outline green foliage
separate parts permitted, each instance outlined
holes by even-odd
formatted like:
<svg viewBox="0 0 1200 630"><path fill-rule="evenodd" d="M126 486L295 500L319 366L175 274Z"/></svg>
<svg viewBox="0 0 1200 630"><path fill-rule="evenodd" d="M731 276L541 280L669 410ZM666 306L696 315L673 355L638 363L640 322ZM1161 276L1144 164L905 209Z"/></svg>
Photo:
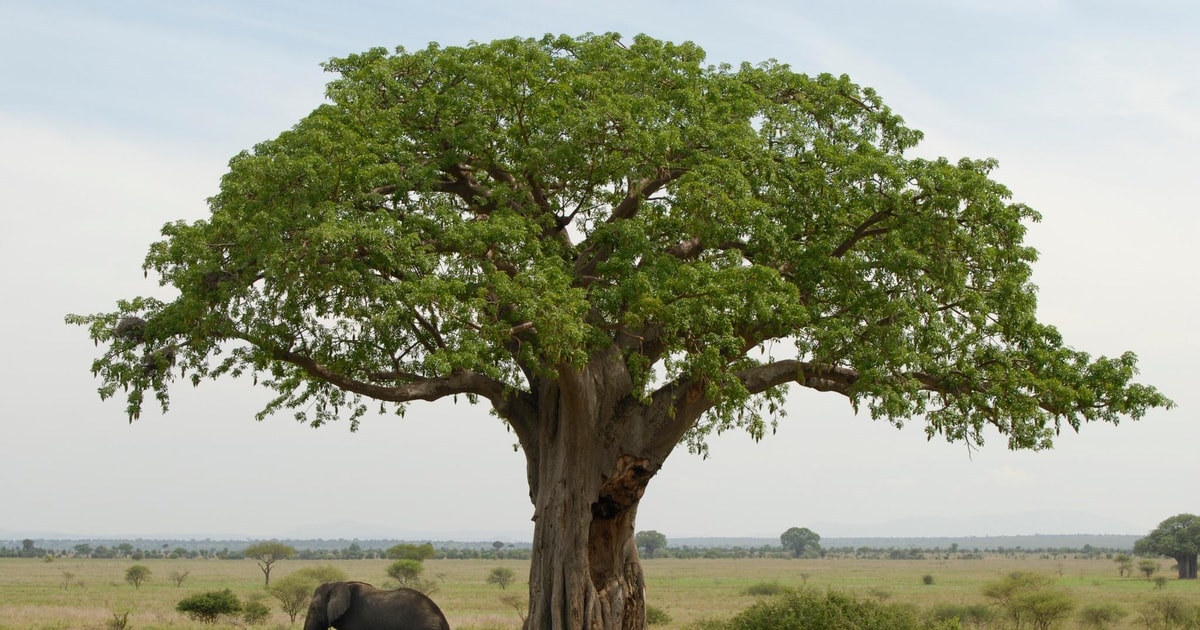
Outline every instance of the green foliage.
<svg viewBox="0 0 1200 630"><path fill-rule="evenodd" d="M297 570L296 574L310 579L318 584L330 582L345 581L349 579L347 573L341 569L332 565L326 564L326 565L307 567Z"/></svg>
<svg viewBox="0 0 1200 630"><path fill-rule="evenodd" d="M1161 567L1161 565L1158 561L1150 559L1144 559L1137 562L1138 571L1144 574L1148 582L1151 578Z"/></svg>
<svg viewBox="0 0 1200 630"><path fill-rule="evenodd" d="M996 616L995 610L991 607L984 604L939 604L927 611L927 616L933 624L948 624L957 623L963 626L978 628L988 628Z"/></svg>
<svg viewBox="0 0 1200 630"><path fill-rule="evenodd" d="M661 625L671 623L672 618L667 612L660 608L650 605L646 605L646 621L647 625Z"/></svg>
<svg viewBox="0 0 1200 630"><path fill-rule="evenodd" d="M193 595L181 600L176 606L176 610L194 620L206 623L215 623L221 616L238 614L242 609L241 603L230 589L218 591L210 591Z"/></svg>
<svg viewBox="0 0 1200 630"><path fill-rule="evenodd" d="M781 534L781 543L783 547L792 551L795 557L800 557L819 549L820 536L808 528L792 527Z"/></svg>
<svg viewBox="0 0 1200 630"><path fill-rule="evenodd" d="M1113 560L1118 566L1118 572L1120 577L1132 576L1134 563L1131 555L1127 553L1119 553L1113 556Z"/></svg>
<svg viewBox="0 0 1200 630"><path fill-rule="evenodd" d="M294 547L275 541L265 541L248 546L243 552L244 556L255 560L263 572L266 586L270 585L270 573L273 565L279 560L294 557L297 553Z"/></svg>
<svg viewBox="0 0 1200 630"><path fill-rule="evenodd" d="M1091 604L1083 607L1077 614L1079 625L1084 628L1092 630L1106 630L1114 626L1130 613L1118 605L1111 603L1104 604Z"/></svg>
<svg viewBox="0 0 1200 630"><path fill-rule="evenodd" d="M643 549L647 558L653 558L657 551L666 547L668 542L665 535L655 530L638 531L635 536L635 542L638 548Z"/></svg>
<svg viewBox="0 0 1200 630"><path fill-rule="evenodd" d="M753 596L775 596L783 593L789 590L776 580L771 581L757 582L748 586L742 590L742 595Z"/></svg>
<svg viewBox="0 0 1200 630"><path fill-rule="evenodd" d="M399 586L414 589L429 594L437 589L437 583L422 578L424 567L420 560L402 559L394 562L386 568L387 575L396 580Z"/></svg>
<svg viewBox="0 0 1200 630"><path fill-rule="evenodd" d="M437 553L432 544L426 543L418 545L405 543L401 543L393 546L386 550L385 554L388 559L404 559L420 561L436 557Z"/></svg>
<svg viewBox="0 0 1200 630"><path fill-rule="evenodd" d="M933 585L935 581L934 576L930 574L925 574L922 578L922 583L925 585Z"/></svg>
<svg viewBox="0 0 1200 630"><path fill-rule="evenodd" d="M1151 600L1144 604L1138 612L1139 619L1147 628L1151 628L1191 630L1200 627L1200 609L1194 604L1176 595L1166 595Z"/></svg>
<svg viewBox="0 0 1200 630"><path fill-rule="evenodd" d="M498 586L503 590L515 580L515 574L512 569L505 567L494 567L485 581L489 584L493 584Z"/></svg>
<svg viewBox="0 0 1200 630"><path fill-rule="evenodd" d="M104 398L123 394L132 421L151 395L165 410L172 382L247 373L276 393L261 415L294 408L298 420L317 425L348 416L354 427L376 399L398 412L409 402L458 395L486 398L505 417L519 415L531 381L601 357L618 357L630 399L650 402L655 384L698 388L702 403L680 416L689 446L700 451L710 433L740 426L759 439L779 417L786 383L839 392L880 419L926 418L928 435L980 444L989 425L1004 433L1011 448L1047 448L1062 428L1132 416L1172 403L1153 388L1131 382L1137 368L1134 354L1096 358L1065 345L1057 330L1038 321L1030 266L1037 253L1022 240L1036 214L990 178L994 160L909 158L920 137L876 95L843 76L797 74L784 64L707 65L698 46L608 34L517 39L415 50L377 48L328 62L327 102L280 135L234 157L204 220L167 224L144 264L179 294L170 301L142 297L119 301L114 312L66 317L105 348L92 367ZM796 349L794 357L757 352L777 339Z"/></svg>
<svg viewBox="0 0 1200 630"><path fill-rule="evenodd" d="M334 580L319 580L302 570L277 579L273 583L266 587L267 592L279 602L281 610L290 617L291 622L294 623L298 614L306 609L311 596L317 585L326 581L336 581Z"/></svg>
<svg viewBox="0 0 1200 630"><path fill-rule="evenodd" d="M1001 580L985 584L982 590L984 595L994 600L1005 612L1014 625L1018 627L1027 624L1038 630L1045 630L1053 627L1069 616L1075 605L1073 598L1067 593L1055 587L1052 578L1028 572L1013 572Z"/></svg>
<svg viewBox="0 0 1200 630"><path fill-rule="evenodd" d="M932 626L910 607L880 603L834 591L822 593L804 589L788 592L775 598L762 601L747 609L722 626L723 630L847 630L853 628L870 628L874 630L924 630L930 628L948 630L959 627L954 620L936 622Z"/></svg>
<svg viewBox="0 0 1200 630"><path fill-rule="evenodd" d="M259 601L251 601L244 604L242 610L242 620L248 625L261 625L267 621L270 617L270 608L266 605Z"/></svg>
<svg viewBox="0 0 1200 630"><path fill-rule="evenodd" d="M135 564L126 569L124 577L125 581L137 588L150 579L152 573L148 566L139 564Z"/></svg>
<svg viewBox="0 0 1200 630"><path fill-rule="evenodd" d="M1200 553L1200 516L1184 513L1167 518L1145 537L1135 543L1134 550L1136 554L1149 556L1153 555L1171 557L1177 561L1179 577L1183 579L1197 579L1197 558Z"/></svg>

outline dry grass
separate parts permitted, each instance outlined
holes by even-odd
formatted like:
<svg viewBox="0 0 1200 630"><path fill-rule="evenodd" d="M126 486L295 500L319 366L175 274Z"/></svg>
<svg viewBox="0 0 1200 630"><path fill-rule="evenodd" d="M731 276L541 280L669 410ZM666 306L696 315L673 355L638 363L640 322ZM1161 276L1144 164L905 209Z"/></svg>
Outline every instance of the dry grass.
<svg viewBox="0 0 1200 630"><path fill-rule="evenodd" d="M654 628L679 630L700 619L729 616L754 603L755 597L743 594L752 585L775 582L783 586L842 590L856 595L926 608L945 603L958 604L982 603L981 586L1019 569L1056 577L1080 605L1115 602L1130 612L1123 628L1138 628L1136 611L1147 602L1170 592L1195 603L1200 595L1198 584L1171 579L1162 590L1143 579L1118 577L1115 563L1101 559L1045 558L1031 555L1023 558L991 556L983 559L875 560L827 559L799 560L697 560L657 559L644 561L649 604L669 613L672 623ZM142 560L152 571L152 580L137 590L123 581L125 569L134 562L127 560L60 560L49 563L36 560L0 559L0 630L103 630L114 613L129 612L129 627L138 630L212 628L184 618L173 610L178 600L200 591L230 588L242 599L262 591L263 574L251 560ZM516 630L521 626L517 610L503 599L515 599L523 608L526 592L523 581L503 591L485 580L496 566L506 566L522 577L529 571L526 561L432 560L426 562L426 575L441 583L434 596L456 630ZM355 579L385 585L387 560L332 561L286 561L275 566L273 579L307 566L333 564ZM273 611L267 630L289 628L288 618L268 599ZM175 570L191 572L180 589L174 586L168 576ZM925 575L933 576L933 584L924 584ZM64 572L74 574L67 585Z"/></svg>

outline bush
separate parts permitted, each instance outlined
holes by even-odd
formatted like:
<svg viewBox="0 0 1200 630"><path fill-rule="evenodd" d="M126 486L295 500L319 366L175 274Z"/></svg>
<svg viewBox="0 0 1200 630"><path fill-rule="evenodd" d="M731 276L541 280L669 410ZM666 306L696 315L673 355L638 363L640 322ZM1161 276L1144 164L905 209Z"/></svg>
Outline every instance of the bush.
<svg viewBox="0 0 1200 630"><path fill-rule="evenodd" d="M774 596L779 595L789 590L777 581L771 581L769 582L760 582L749 586L742 590L742 594L750 596Z"/></svg>
<svg viewBox="0 0 1200 630"><path fill-rule="evenodd" d="M961 625L967 625L980 628L988 627L996 616L995 609L985 604L972 604L968 605L950 604L942 604L934 607L926 614L932 623L948 623L956 621Z"/></svg>
<svg viewBox="0 0 1200 630"><path fill-rule="evenodd" d="M922 577L922 582L926 585L933 585L935 581L934 576L927 574Z"/></svg>
<svg viewBox="0 0 1200 630"><path fill-rule="evenodd" d="M320 566L302 568L294 573L311 579L316 584L332 582L347 581L348 579L346 572L335 566L329 564Z"/></svg>
<svg viewBox="0 0 1200 630"><path fill-rule="evenodd" d="M311 595L318 584L317 580L299 571L277 579L267 588L267 592L273 597L279 601L282 611L290 617L291 623L295 623L296 617L307 608Z"/></svg>
<svg viewBox="0 0 1200 630"><path fill-rule="evenodd" d="M137 588L142 584L150 579L151 571L146 565L136 564L129 567L125 573L125 581Z"/></svg>
<svg viewBox="0 0 1200 630"><path fill-rule="evenodd" d="M728 630L839 630L847 628L868 628L872 630L925 630L929 628L948 630L961 628L957 621L945 621L930 626L912 607L884 604L833 591L822 594L809 590L787 591L781 596L760 602L740 613L723 626Z"/></svg>
<svg viewBox="0 0 1200 630"><path fill-rule="evenodd" d="M503 590L515 580L515 574L513 570L506 567L496 567L491 572L486 580L488 584L493 584L498 586Z"/></svg>
<svg viewBox="0 0 1200 630"><path fill-rule="evenodd" d="M260 625L266 622L270 616L270 608L261 602L257 601L253 601L245 604L242 609L242 619L248 625Z"/></svg>
<svg viewBox="0 0 1200 630"><path fill-rule="evenodd" d="M1081 609L1077 616L1081 627L1097 630L1105 630L1113 626L1129 613L1115 603L1088 605Z"/></svg>
<svg viewBox="0 0 1200 630"><path fill-rule="evenodd" d="M669 624L672 620L671 616L663 610L654 606L647 605L646 612L646 619L647 625Z"/></svg>
<svg viewBox="0 0 1200 630"><path fill-rule="evenodd" d="M179 602L175 609L193 620L205 623L214 623L223 615L235 615L243 609L240 602L229 588L222 591L210 591L190 596Z"/></svg>

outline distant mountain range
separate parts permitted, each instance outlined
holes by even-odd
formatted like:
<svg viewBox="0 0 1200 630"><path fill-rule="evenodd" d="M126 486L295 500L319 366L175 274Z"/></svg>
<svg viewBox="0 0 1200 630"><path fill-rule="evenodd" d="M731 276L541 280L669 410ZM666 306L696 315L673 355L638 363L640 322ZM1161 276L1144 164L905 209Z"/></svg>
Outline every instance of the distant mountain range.
<svg viewBox="0 0 1200 630"><path fill-rule="evenodd" d="M1038 535L1019 536L955 537L898 537L822 538L821 545L825 548L914 549L956 549L960 552L1015 550L1082 549L1089 546L1097 549L1130 550L1141 536L1123 535ZM257 539L240 538L110 537L83 538L77 537L25 537L35 541L37 548L55 551L70 550L80 543L113 547L129 542L135 549L145 550L182 548L192 551L215 549L240 550ZM401 542L430 542L439 549L490 549L494 545L491 539L455 540L433 538L380 538L284 539L280 540L298 549L317 550L345 549L354 543L363 549L385 549ZM668 548L779 548L779 538L737 537L696 537L668 539ZM0 531L0 547L16 548L21 545L21 539L10 539ZM505 542L508 547L528 548L532 545L526 542Z"/></svg>
<svg viewBox="0 0 1200 630"><path fill-rule="evenodd" d="M961 549L1027 548L1080 548L1087 543L1095 547L1119 549L1132 548L1132 543L1150 531L1152 527L1138 526L1119 519L1080 512L1062 511L1031 511L1022 513L987 515L958 518L908 518L868 524L817 522L796 524L813 530L822 536L821 544L826 547L919 548L948 548L954 543ZM274 538L297 541L358 541L360 545L370 541L458 541L489 544L493 541L528 546L532 531L466 530L439 531L409 530L385 525L343 521L308 525L268 535L257 535L237 532L187 533L172 532L152 533L129 532L118 535L91 535L85 532L26 531L0 529L0 546L8 546L27 538L39 541L137 540L234 542ZM729 546L763 547L780 545L778 533L758 532L745 536L676 535L664 530L670 546L714 547Z"/></svg>

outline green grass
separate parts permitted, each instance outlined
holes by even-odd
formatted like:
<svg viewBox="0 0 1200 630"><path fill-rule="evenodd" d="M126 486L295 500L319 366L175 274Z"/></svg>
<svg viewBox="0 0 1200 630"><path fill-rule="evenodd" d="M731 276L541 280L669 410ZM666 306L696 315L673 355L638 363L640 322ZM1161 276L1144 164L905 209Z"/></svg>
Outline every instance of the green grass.
<svg viewBox="0 0 1200 630"><path fill-rule="evenodd" d="M1075 598L1078 609L1090 604L1115 603L1130 612L1120 628L1137 628L1137 611L1148 602L1167 594L1178 594L1190 602L1200 601L1200 583L1171 579L1162 590L1143 578L1120 578L1115 563L1105 560L987 557L975 560L733 559L656 559L642 561L647 580L647 602L670 616L671 621L654 629L680 630L700 620L730 617L758 600L744 592L764 583L842 591L868 599L886 593L888 604L912 604L925 610L939 604L967 605L986 602L979 591L984 584L1019 569L1051 576ZM242 600L263 590L263 575L251 560L140 560L152 571L151 580L137 589L124 582L124 571L135 562L128 560L42 560L0 559L0 630L104 629L115 612L130 611L129 627L136 630L213 628L188 620L175 611L175 604L186 596L209 590L232 589ZM441 584L434 596L456 630L517 630L520 626L519 613L502 599L508 595L525 605L527 561L466 560L428 560L424 575ZM308 561L280 561L271 572L274 579L308 566L334 564L351 578L386 586L388 560ZM486 583L488 575L498 565L512 569L519 579L505 590ZM273 610L269 621L262 628L273 630L291 627L273 599L264 600ZM168 576L175 570L191 572L180 589L173 585ZM73 573L70 585L64 588L64 572ZM934 584L924 584L926 574L934 576Z"/></svg>

